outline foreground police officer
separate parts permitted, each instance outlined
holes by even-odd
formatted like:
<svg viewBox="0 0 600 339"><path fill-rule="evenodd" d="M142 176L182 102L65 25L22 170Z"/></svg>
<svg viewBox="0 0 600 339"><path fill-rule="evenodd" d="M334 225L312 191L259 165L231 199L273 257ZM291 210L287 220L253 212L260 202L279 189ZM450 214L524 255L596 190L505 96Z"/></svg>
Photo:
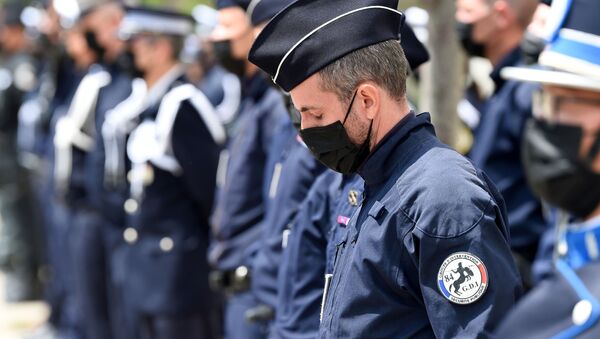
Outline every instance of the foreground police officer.
<svg viewBox="0 0 600 339"><path fill-rule="evenodd" d="M225 337L230 338L264 338L266 327L259 324L250 324L244 320L246 311L257 306L258 302L249 290L250 284L252 258L257 250L255 245L261 234L260 224L265 214L265 201L262 187L270 183L270 179L265 179L267 155L272 145L275 126L279 126L281 119L287 119L287 112L281 95L270 83L265 74L246 59L254 38L253 30L246 12L250 1L223 0L216 3L219 8L219 24L211 35L214 42L215 50L222 64L228 71L241 77L242 81L242 100L239 116L230 131L227 149L222 153L219 168L217 201L212 220L213 236L210 253L210 260L215 272L212 276L214 285L228 294L225 315Z"/></svg>
<svg viewBox="0 0 600 339"><path fill-rule="evenodd" d="M514 336L532 338L596 338L600 336L600 268L598 246L600 239L600 62L600 46L596 43L600 37L600 25L595 14L600 10L600 2L588 0L562 1L554 0L550 17L559 19L550 28L549 46L540 56L541 68L532 69L518 68L506 69L503 75L513 79L543 83L543 89L535 95L535 118L528 122L523 143L525 169L529 181L535 193L550 204L569 214L571 221L561 225L556 247L555 266L557 273L554 277L544 281L523 298L498 329L497 338L507 338Z"/></svg>
<svg viewBox="0 0 600 339"><path fill-rule="evenodd" d="M121 24L120 35L130 37L136 66L144 73L144 80L148 93L143 97L142 105L121 111L120 103L111 114L127 113L122 118L136 116L140 123L131 133L127 142L127 156L131 164L130 180L130 197L125 203L124 208L128 215L124 238L127 243L122 256L122 286L128 309L135 314L134 324L139 338L213 338L218 336L215 326L215 302L208 286L208 264L206 256L209 232L208 220L214 195L216 171L221 144L225 142L225 131L208 99L183 77L184 68L178 61L185 36L191 33L193 22L191 17L173 12L144 8L133 8L128 11ZM138 90L135 83L131 96L136 97Z"/></svg>
<svg viewBox="0 0 600 339"><path fill-rule="evenodd" d="M503 68L522 64L522 53L519 47L525 31L539 2L535 0L478 0L472 1L458 0L456 17L460 25L459 35L466 51L472 56L479 56L487 59L493 64L493 70L490 76L495 85L494 92L490 98L481 103L481 120L474 137L473 146L469 154L474 163L488 174L499 190L506 201L511 238L511 245L524 279L529 286L530 276L530 266L535 256L540 238L547 226L542 213L541 203L535 198L526 184L525 177L522 169L520 145L524 123L531 115L531 94L537 86L501 79L500 72Z"/></svg>
<svg viewBox="0 0 600 339"><path fill-rule="evenodd" d="M17 149L17 125L19 108L24 100L25 93L33 89L36 84L36 62L28 53L28 45L24 27L20 19L23 8L21 3L12 0L2 6L0 13L0 44L3 54L0 71L1 82L0 87L0 268L6 277L5 298L9 301L20 301L33 299L39 297L40 287L37 278L37 271L39 257L33 208L33 196L30 188L27 174L19 164Z"/></svg>
<svg viewBox="0 0 600 339"><path fill-rule="evenodd" d="M521 294L520 279L511 255L503 201L491 183L469 162L436 139L428 114L415 115L409 108L404 94L408 64L398 40L399 28L404 15L396 10L397 1L342 1L300 0L286 8L270 21L257 39L250 53L250 60L269 73L276 83L291 94L294 104L302 114L301 137L318 159L331 168L342 173L358 173L365 181L364 197L359 210L349 221L346 236L337 249L332 281L328 290L319 335L326 338L353 337L361 338L478 336L487 334Z"/></svg>
<svg viewBox="0 0 600 339"><path fill-rule="evenodd" d="M360 202L364 182L359 175L345 175L329 170L318 178L298 212L297 217L288 231L289 237L284 238L285 248L279 276L278 307L271 337L286 338L292 336L296 338L314 338L318 332L323 287L331 278L337 245L345 238L347 224ZM411 27L403 24L400 30L401 46L413 71L429 59L429 54L423 45L416 37Z"/></svg>

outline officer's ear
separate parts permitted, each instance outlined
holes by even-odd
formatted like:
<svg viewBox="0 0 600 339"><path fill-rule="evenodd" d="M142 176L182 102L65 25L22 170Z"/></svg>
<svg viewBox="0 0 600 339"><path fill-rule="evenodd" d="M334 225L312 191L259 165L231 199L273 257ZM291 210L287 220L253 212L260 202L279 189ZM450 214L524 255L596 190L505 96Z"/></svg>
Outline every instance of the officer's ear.
<svg viewBox="0 0 600 339"><path fill-rule="evenodd" d="M515 25L517 20L516 18L516 14L514 10L510 5L510 4L503 0L497 1L493 4L496 24L499 28L504 29L512 25Z"/></svg>
<svg viewBox="0 0 600 339"><path fill-rule="evenodd" d="M359 112L364 112L365 117L369 120L373 120L379 112L381 106L382 92L383 89L371 82L367 82L358 86L356 99L354 104L358 109Z"/></svg>

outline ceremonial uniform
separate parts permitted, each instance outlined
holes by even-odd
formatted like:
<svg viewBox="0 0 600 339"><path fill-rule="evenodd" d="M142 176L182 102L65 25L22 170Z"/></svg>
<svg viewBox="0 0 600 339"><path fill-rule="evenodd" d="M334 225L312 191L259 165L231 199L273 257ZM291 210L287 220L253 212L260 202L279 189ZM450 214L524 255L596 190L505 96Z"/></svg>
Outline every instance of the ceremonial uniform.
<svg viewBox="0 0 600 339"><path fill-rule="evenodd" d="M209 237L209 216L213 206L216 172L221 145L225 143L225 131L213 107L205 95L183 77L183 67L173 58L171 69L159 74L160 78L149 85L137 79L132 82L132 94L108 113L103 128L106 145L106 179L109 184L123 179L122 173L126 170L129 189L128 198L122 207L126 213L123 235L124 244L113 259L114 277L123 296L137 338L212 338L218 335L215 298L208 285L208 269L207 253ZM137 40L139 36L150 32L166 43L169 35L184 38L193 28L192 18L183 14L147 8L129 8L121 24L119 35L132 38L134 57L139 63L139 46L148 47L151 41ZM125 149L127 161L123 162L119 155ZM150 61L145 67L154 67Z"/></svg>

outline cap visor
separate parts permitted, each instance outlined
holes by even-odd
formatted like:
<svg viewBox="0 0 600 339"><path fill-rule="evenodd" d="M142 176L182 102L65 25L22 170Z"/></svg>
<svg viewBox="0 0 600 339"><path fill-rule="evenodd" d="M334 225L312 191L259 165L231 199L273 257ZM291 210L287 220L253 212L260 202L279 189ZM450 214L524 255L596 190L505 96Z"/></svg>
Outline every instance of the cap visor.
<svg viewBox="0 0 600 339"><path fill-rule="evenodd" d="M575 88L596 91L600 91L600 80L598 80L571 73L541 68L538 66L533 66L531 67L506 67L501 72L501 76L506 79L527 82L532 82L559 86L564 87Z"/></svg>

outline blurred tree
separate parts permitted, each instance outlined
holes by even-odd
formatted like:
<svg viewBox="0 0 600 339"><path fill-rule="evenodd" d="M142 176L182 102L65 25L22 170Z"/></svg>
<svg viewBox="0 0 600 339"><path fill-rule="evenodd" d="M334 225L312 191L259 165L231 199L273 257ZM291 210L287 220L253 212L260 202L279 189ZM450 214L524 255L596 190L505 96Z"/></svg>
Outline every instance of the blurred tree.
<svg viewBox="0 0 600 339"><path fill-rule="evenodd" d="M457 134L459 123L457 112L457 106L463 90L461 65L463 61L460 51L455 29L455 2L448 0L423 0L418 3L429 12L429 36L427 45L431 56L431 61L423 71L423 87L420 106L422 110L431 112L436 131L441 140L452 146L457 147Z"/></svg>

